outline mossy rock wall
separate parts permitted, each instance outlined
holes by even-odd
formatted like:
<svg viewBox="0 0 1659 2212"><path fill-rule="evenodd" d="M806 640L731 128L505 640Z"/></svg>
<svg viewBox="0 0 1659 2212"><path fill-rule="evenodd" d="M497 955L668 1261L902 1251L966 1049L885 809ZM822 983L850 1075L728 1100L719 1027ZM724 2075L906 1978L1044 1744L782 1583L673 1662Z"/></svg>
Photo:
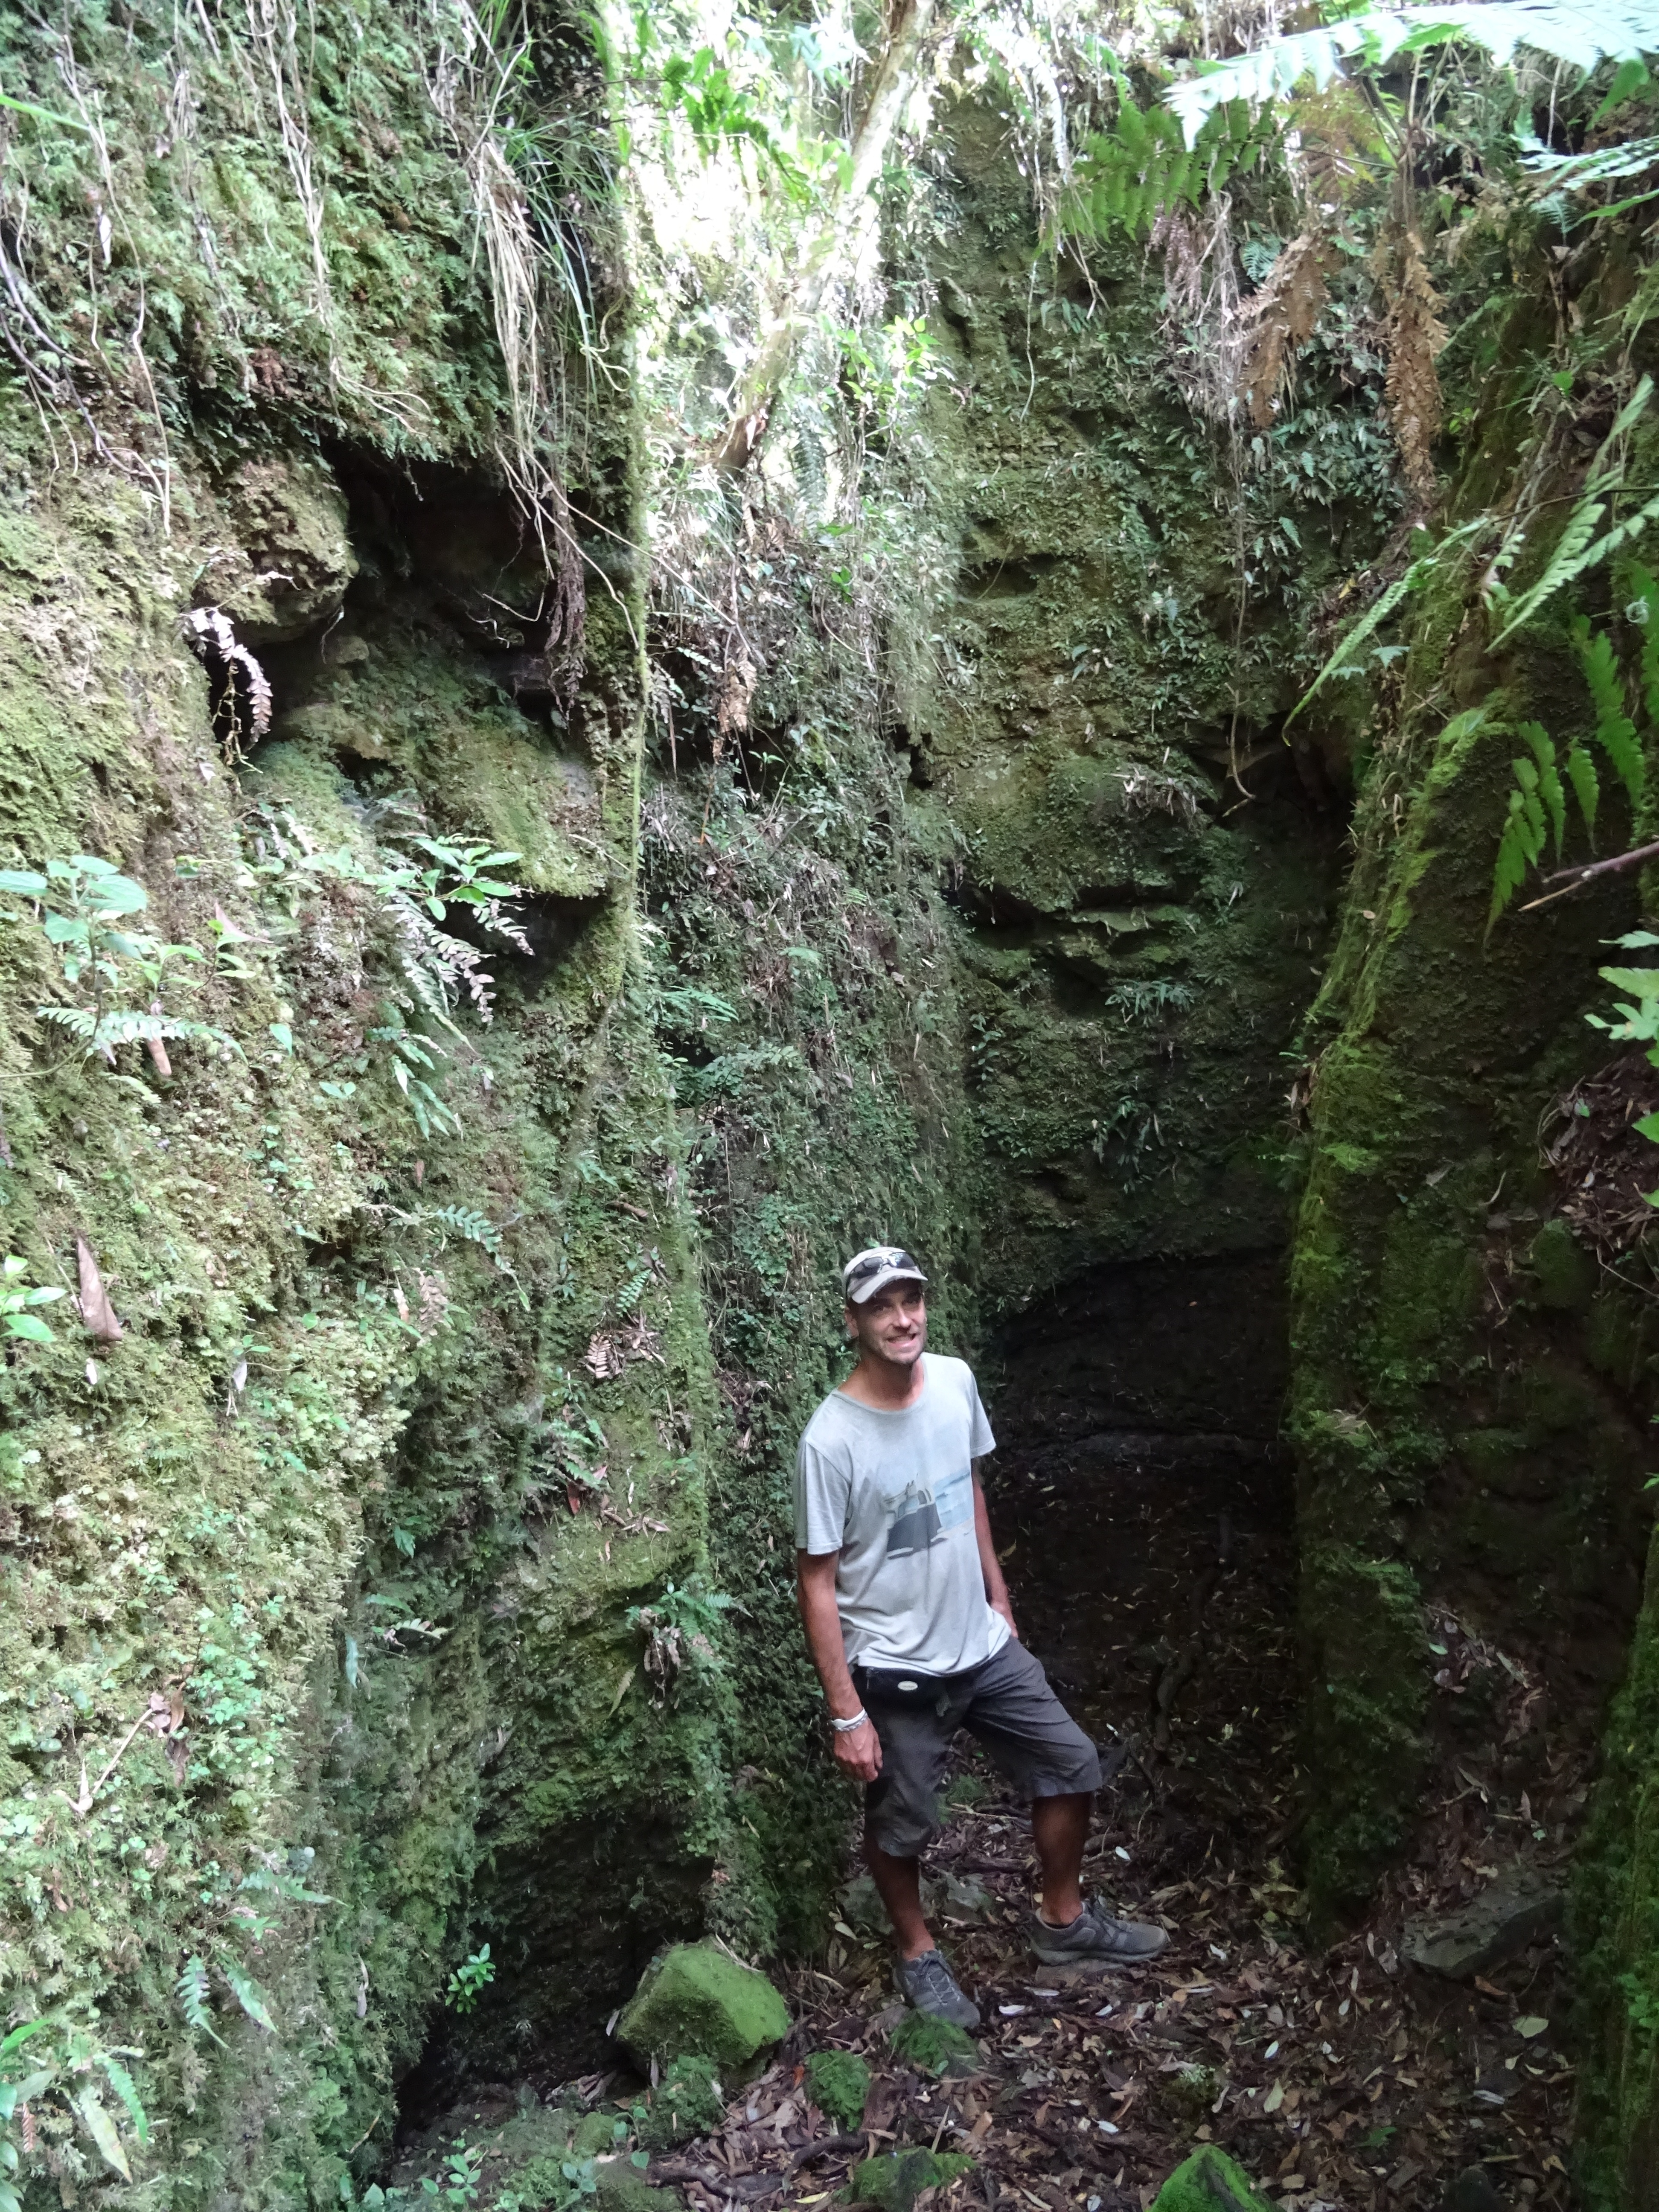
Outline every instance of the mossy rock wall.
<svg viewBox="0 0 1659 2212"><path fill-rule="evenodd" d="M1288 1228L1280 1054L1316 988L1340 876L1342 765L1278 738L1306 649L1301 615L1342 566L1366 556L1394 496L1370 390L1304 390L1304 413L1252 481L1253 532L1290 526L1279 568L1244 585L1234 524L1211 497L1226 441L1189 404L1176 379L1161 280L1131 243L1093 245L1087 269L1042 254L1020 174L989 109L959 108L948 119L951 160L927 267L945 367L905 454L933 611L895 633L898 743L904 746L911 809L942 861L957 922L969 1090L984 1164L981 1265L998 1310L1011 1316L1100 1263L1282 1250ZM1350 472L1310 477L1297 464L1297 443L1318 433Z"/></svg>
<svg viewBox="0 0 1659 2212"><path fill-rule="evenodd" d="M1407 629L1408 656L1373 701L1355 822L1356 857L1328 981L1305 1030L1307 1171L1292 1245L1291 1423L1298 1463L1308 1884L1316 1923L1332 1927L1420 1841L1454 1768L1476 1762L1500 1818L1521 1807L1547 1756L1586 1774L1610 1725L1589 1817L1521 1840L1521 1853L1576 1842L1587 2066L1580 2112L1585 2201L1609 2208L1650 2202L1651 2040L1643 1997L1655 1955L1645 1829L1652 1767L1643 1730L1652 1595L1644 1595L1656 1345L1649 1300L1609 1250L1598 1251L1565 1212L1575 1194L1544 1158L1567 1093L1610 1060L1608 1044L1584 1018L1608 999L1596 975L1609 941L1635 925L1651 888L1624 872L1534 912L1522 897L1492 924L1492 874L1515 771L1516 725L1531 716L1565 741L1595 720L1570 629L1581 611L1602 627L1620 618L1604 585L1558 605L1501 657L1481 650L1493 631L1469 562L1449 553ZM1468 428L1466 495L1489 498L1515 433L1509 385ZM1604 852L1652 834L1620 792L1598 823ZM1534 338L1523 302L1509 335L1522 358Z"/></svg>
<svg viewBox="0 0 1659 2212"><path fill-rule="evenodd" d="M706 1577L715 1389L680 1143L634 903L644 680L641 575L608 548L637 539L637 424L625 404L591 424L570 465L600 566L579 661L556 702L532 667L543 564L501 475L505 385L461 144L430 92L442 31L373 6L329 14L305 59L226 25L76 10L67 35L6 21L14 89L56 109L71 82L86 129L15 136L7 159L34 187L27 266L46 313L61 309L106 216L102 311L126 327L144 286L148 384L89 343L80 368L0 386L0 859L19 868L90 852L146 886L148 927L199 956L187 1012L233 1042L173 1041L168 1077L132 1045L91 1060L35 1010L69 995L24 900L0 933L0 1188L7 1240L39 1283L76 1285L77 1239L95 1259L123 1331L106 1343L60 1301L51 1345L14 1345L0 1376L0 1814L7 1829L0 1973L8 2020L52 2017L30 2049L48 2073L123 2045L150 2130L131 2162L148 2203L330 2203L380 2157L408 2069L597 2054L606 2014L663 1936L697 1927L729 1818L728 1693L716 1668L655 1684L631 1609ZM422 1064L388 1042L404 981L381 890L401 830L517 851L524 941L496 945L494 1018L462 1008ZM245 673L190 650L181 617L217 605L272 688L270 733L256 724ZM94 2179L94 2153L46 2091L33 2190ZM497 1977L478 2012L434 2036L449 1972L487 1941ZM561 99L571 130L602 132L592 57L574 37ZM283 98L307 143L318 253L275 115ZM303 866L318 850L345 856L325 881Z"/></svg>

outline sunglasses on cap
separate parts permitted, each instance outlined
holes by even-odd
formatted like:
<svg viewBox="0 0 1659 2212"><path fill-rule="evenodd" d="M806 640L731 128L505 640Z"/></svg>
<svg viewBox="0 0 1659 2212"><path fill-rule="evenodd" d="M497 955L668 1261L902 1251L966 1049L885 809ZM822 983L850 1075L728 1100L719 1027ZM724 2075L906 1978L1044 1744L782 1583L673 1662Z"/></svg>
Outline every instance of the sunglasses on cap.
<svg viewBox="0 0 1659 2212"><path fill-rule="evenodd" d="M912 1255L901 1248L882 1248L866 1254L848 1267L843 1278L844 1285L848 1291L880 1272L895 1271L912 1274L924 1280L925 1276Z"/></svg>

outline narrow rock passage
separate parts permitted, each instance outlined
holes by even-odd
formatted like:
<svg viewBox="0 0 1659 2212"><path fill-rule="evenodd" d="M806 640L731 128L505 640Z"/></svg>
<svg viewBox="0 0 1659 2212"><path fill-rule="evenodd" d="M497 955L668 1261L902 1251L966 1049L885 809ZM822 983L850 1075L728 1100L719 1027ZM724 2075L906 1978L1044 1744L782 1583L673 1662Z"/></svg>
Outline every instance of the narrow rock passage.
<svg viewBox="0 0 1659 2212"><path fill-rule="evenodd" d="M1301 2212L1512 2212L1568 2203L1564 2159L1573 2075L1558 2051L1565 1999L1548 1934L1468 1982L1414 1968L1400 1955L1402 1910L1455 1902L1492 1852L1480 1789L1456 1788L1436 1832L1437 1851L1328 1953L1310 1948L1297 1924L1293 1553L1286 1475L1274 1457L1234 1437L1114 1432L1001 1454L996 1505L1022 1629L1117 1765L1090 1860L1091 1879L1125 1914L1162 1920L1173 1941L1152 1967L1093 1975L1036 1967L1020 1942L1035 1871L1024 1817L964 1738L950 1791L951 1819L928 1865L945 1944L986 2016L976 2069L939 2081L902 2062L890 2043L905 2008L894 1999L879 1911L867 1881L850 1878L827 1957L785 1981L797 2023L773 2065L728 2105L720 2130L654 2157L641 2179L678 2191L696 2212L819 2204L842 2191L866 2155L913 2145L971 2155L975 2169L937 2191L963 2212L1139 2212L1197 2142L1216 2142L1278 2203ZM861 2130L850 2136L810 2102L804 2061L829 2049L861 2052L875 2077ZM590 2104L627 2123L645 2088L620 2073L537 2088L548 2106ZM516 2093L475 2098L426 2139L487 2143ZM482 2202L495 2200L486 2154Z"/></svg>

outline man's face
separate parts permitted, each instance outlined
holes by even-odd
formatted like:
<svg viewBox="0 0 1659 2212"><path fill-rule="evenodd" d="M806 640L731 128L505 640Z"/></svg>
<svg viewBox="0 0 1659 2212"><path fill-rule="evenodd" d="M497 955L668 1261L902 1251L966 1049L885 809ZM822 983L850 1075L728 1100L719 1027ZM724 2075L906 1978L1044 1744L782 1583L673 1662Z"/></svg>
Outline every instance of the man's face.
<svg viewBox="0 0 1659 2212"><path fill-rule="evenodd" d="M846 1311L861 1351L898 1365L913 1365L925 1349L927 1326L925 1290L914 1281L890 1284L860 1304L848 1304Z"/></svg>

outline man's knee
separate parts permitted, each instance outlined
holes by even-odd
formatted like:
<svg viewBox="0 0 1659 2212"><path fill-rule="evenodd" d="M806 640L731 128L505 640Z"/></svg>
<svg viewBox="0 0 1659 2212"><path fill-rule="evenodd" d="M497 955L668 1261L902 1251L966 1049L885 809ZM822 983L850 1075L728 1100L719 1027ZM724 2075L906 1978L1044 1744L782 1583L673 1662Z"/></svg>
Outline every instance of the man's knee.
<svg viewBox="0 0 1659 2212"><path fill-rule="evenodd" d="M902 1859L919 1858L938 1832L937 1799L930 1793L924 1798L914 1786L903 1786L912 1778L901 1778L890 1769L866 1789L865 1802L865 1838L890 1856Z"/></svg>

